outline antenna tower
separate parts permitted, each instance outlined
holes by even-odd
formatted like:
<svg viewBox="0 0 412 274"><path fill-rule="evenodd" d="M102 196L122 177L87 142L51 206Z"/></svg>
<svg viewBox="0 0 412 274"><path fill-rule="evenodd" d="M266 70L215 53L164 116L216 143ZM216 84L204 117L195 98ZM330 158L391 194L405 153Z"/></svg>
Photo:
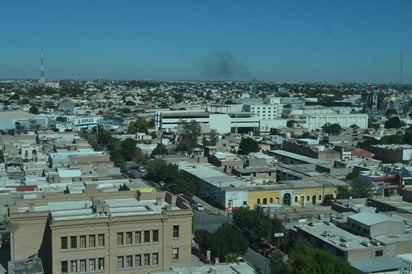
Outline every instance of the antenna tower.
<svg viewBox="0 0 412 274"><path fill-rule="evenodd" d="M40 74L39 83L44 84L45 82L44 64L44 60L43 49L41 49L41 53L40 68Z"/></svg>
<svg viewBox="0 0 412 274"><path fill-rule="evenodd" d="M403 47L401 47L400 56L400 84L403 84Z"/></svg>

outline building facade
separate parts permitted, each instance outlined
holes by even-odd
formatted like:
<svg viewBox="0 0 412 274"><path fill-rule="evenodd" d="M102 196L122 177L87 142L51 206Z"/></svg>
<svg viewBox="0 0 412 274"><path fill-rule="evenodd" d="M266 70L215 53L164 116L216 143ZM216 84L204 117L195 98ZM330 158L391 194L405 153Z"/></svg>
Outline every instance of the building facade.
<svg viewBox="0 0 412 274"><path fill-rule="evenodd" d="M128 191L117 192L119 194L98 192L89 189L85 194L60 194L40 199L20 199L10 208L11 244L11 261L19 260L36 253L42 260L45 273L81 273L85 272L114 273L146 273L166 270L172 267L189 265L191 261L192 211L187 202L180 197L165 193L144 193Z"/></svg>

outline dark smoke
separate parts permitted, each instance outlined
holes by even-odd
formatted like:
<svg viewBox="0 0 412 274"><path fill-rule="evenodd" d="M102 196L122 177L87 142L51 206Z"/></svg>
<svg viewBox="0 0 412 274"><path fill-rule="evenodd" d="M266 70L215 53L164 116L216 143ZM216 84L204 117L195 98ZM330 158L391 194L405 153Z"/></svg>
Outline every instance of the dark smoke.
<svg viewBox="0 0 412 274"><path fill-rule="evenodd" d="M203 66L203 72L208 79L213 80L252 80L251 74L247 67L235 59L233 55L230 50L222 50L224 51L217 52L211 55L205 62Z"/></svg>

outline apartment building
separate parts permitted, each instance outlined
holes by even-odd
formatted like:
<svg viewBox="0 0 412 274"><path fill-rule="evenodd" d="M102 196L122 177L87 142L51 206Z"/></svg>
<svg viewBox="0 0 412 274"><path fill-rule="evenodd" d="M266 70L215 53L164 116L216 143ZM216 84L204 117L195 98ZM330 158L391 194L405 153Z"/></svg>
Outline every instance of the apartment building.
<svg viewBox="0 0 412 274"><path fill-rule="evenodd" d="M173 267L189 265L191 257L192 219L192 210L184 199L166 192L156 193L141 193L137 191L122 191L115 193L98 192L93 185L89 185L84 194L56 194L48 196L44 194L38 196L34 194L20 198L10 209L9 217L11 230L11 261L21 260L36 253L42 260L45 273L145 273L163 271Z"/></svg>

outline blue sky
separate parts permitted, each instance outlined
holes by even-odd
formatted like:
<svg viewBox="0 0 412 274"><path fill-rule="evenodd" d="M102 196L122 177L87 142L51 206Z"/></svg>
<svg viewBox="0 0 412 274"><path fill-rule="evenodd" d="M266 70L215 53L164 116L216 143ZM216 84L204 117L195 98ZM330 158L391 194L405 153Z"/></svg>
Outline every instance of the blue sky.
<svg viewBox="0 0 412 274"><path fill-rule="evenodd" d="M106 79L169 80L239 80L337 82L369 82L384 83L400 81L400 57L403 50L403 82L412 84L412 1L408 0L318 0L285 1L269 0L251 1L233 0L185 1L173 0L127 0L111 1L107 0L33 1L16 0L0 2L0 79L15 78L38 78L40 66L40 48L44 49L46 79L76 79L79 74L81 79L94 79L98 77Z"/></svg>

